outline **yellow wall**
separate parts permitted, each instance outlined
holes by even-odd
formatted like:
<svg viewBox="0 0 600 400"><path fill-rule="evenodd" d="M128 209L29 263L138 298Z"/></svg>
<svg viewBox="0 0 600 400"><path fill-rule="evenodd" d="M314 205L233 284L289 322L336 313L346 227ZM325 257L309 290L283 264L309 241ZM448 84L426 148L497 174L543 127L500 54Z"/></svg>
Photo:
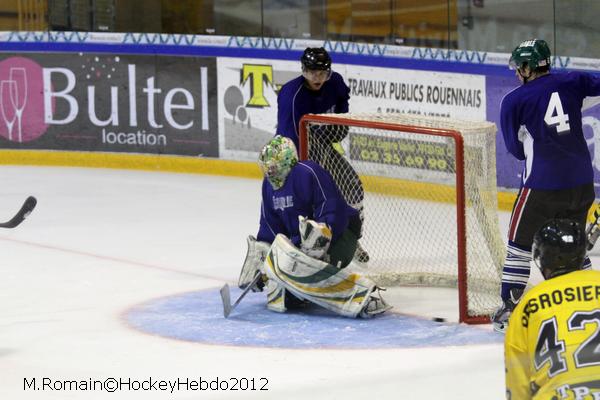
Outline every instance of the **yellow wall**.
<svg viewBox="0 0 600 400"><path fill-rule="evenodd" d="M382 0L328 0L327 8L328 33L332 34L345 35L379 37L388 37L392 35L399 38L430 40L448 40L448 32L450 29L450 40L456 40L457 18L457 9L456 0L450 0L450 4L445 0L404 0L400 1ZM450 15L448 15L448 6L450 6Z"/></svg>
<svg viewBox="0 0 600 400"><path fill-rule="evenodd" d="M38 31L47 29L47 0L0 0L0 30L5 31L28 30L34 30Z"/></svg>

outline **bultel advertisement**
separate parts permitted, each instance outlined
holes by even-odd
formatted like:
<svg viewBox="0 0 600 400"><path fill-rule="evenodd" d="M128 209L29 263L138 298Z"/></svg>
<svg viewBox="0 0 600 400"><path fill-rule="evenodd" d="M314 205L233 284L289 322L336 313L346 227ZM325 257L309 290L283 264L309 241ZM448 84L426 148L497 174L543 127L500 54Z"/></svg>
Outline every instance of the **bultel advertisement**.
<svg viewBox="0 0 600 400"><path fill-rule="evenodd" d="M348 65L333 64L333 69L341 74L350 89L350 112L410 113L419 115L442 116L473 120L486 120L486 108L485 77L477 75L394 69ZM220 137L221 157L256 161L259 149L276 133L277 119L277 94L282 85L301 74L301 62L252 59L218 58Z"/></svg>
<svg viewBox="0 0 600 400"><path fill-rule="evenodd" d="M148 56L69 53L55 54L3 55L0 59L0 147L13 148L100 151L205 156L218 157L218 129L217 124L215 62L214 58Z"/></svg>

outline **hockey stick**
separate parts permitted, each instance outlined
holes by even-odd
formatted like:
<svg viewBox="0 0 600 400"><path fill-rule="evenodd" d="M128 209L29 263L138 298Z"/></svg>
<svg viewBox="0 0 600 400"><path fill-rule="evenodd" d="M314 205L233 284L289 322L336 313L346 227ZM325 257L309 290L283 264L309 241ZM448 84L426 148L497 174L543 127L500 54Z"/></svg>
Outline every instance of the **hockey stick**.
<svg viewBox="0 0 600 400"><path fill-rule="evenodd" d="M28 217L35 207L37 203L36 197L29 196L25 201L18 212L8 221L0 224L0 228L15 228L24 221L24 219Z"/></svg>
<svg viewBox="0 0 600 400"><path fill-rule="evenodd" d="M241 301L250 290L258 283L262 276L263 275L258 270L253 280L246 287L238 298L232 306L230 292L228 284L225 284L220 290L223 305L223 309L224 317L228 318L232 311Z"/></svg>
<svg viewBox="0 0 600 400"><path fill-rule="evenodd" d="M586 230L587 246L587 250L590 251L594 246L596 242L600 236L600 213L598 207L594 212L594 222L590 223Z"/></svg>

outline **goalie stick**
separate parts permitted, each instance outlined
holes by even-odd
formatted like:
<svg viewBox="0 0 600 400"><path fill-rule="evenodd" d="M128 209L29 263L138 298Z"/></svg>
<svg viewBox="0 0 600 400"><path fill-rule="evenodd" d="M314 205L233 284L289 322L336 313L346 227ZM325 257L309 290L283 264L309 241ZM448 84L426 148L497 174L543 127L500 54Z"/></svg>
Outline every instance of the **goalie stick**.
<svg viewBox="0 0 600 400"><path fill-rule="evenodd" d="M37 203L36 197L29 196L25 201L18 212L8 221L0 224L0 228L15 228L24 221L24 219L28 217L35 207Z"/></svg>
<svg viewBox="0 0 600 400"><path fill-rule="evenodd" d="M233 305L231 303L231 299L230 292L228 284L225 284L220 290L223 306L223 313L225 318L228 318L232 311L241 301L250 290L258 283L261 278L261 274L258 270L253 280L248 284Z"/></svg>

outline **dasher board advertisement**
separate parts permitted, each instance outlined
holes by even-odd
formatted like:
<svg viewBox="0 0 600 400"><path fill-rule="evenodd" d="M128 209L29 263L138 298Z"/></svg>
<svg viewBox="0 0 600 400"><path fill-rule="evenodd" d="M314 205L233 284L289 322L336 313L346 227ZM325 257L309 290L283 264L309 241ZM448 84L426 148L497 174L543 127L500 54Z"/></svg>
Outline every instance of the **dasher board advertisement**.
<svg viewBox="0 0 600 400"><path fill-rule="evenodd" d="M218 157L218 135L216 101L215 62L214 58L144 56L104 54L67 53L53 54L1 55L0 60L0 147L7 148L72 150L165 154Z"/></svg>
<svg viewBox="0 0 600 400"><path fill-rule="evenodd" d="M472 120L486 120L486 85L485 76L456 73L397 69L363 66L347 65L343 76L350 89L350 112L404 113L418 115L447 117L455 119Z"/></svg>
<svg viewBox="0 0 600 400"><path fill-rule="evenodd" d="M224 158L253 161L257 160L258 153L267 141L276 134L277 124L277 96L280 89L285 83L301 74L301 62L260 59L244 59L219 57L218 61L219 103L220 156Z"/></svg>
<svg viewBox="0 0 600 400"><path fill-rule="evenodd" d="M334 62L331 68L342 75L350 90L350 113L405 113L432 116L444 116L459 119L486 120L486 105L485 76L454 73L409 70L338 64ZM277 132L277 95L282 85L302 74L300 61L286 61L259 59L220 58L218 59L220 152L221 157L244 160L256 160L261 147Z"/></svg>

